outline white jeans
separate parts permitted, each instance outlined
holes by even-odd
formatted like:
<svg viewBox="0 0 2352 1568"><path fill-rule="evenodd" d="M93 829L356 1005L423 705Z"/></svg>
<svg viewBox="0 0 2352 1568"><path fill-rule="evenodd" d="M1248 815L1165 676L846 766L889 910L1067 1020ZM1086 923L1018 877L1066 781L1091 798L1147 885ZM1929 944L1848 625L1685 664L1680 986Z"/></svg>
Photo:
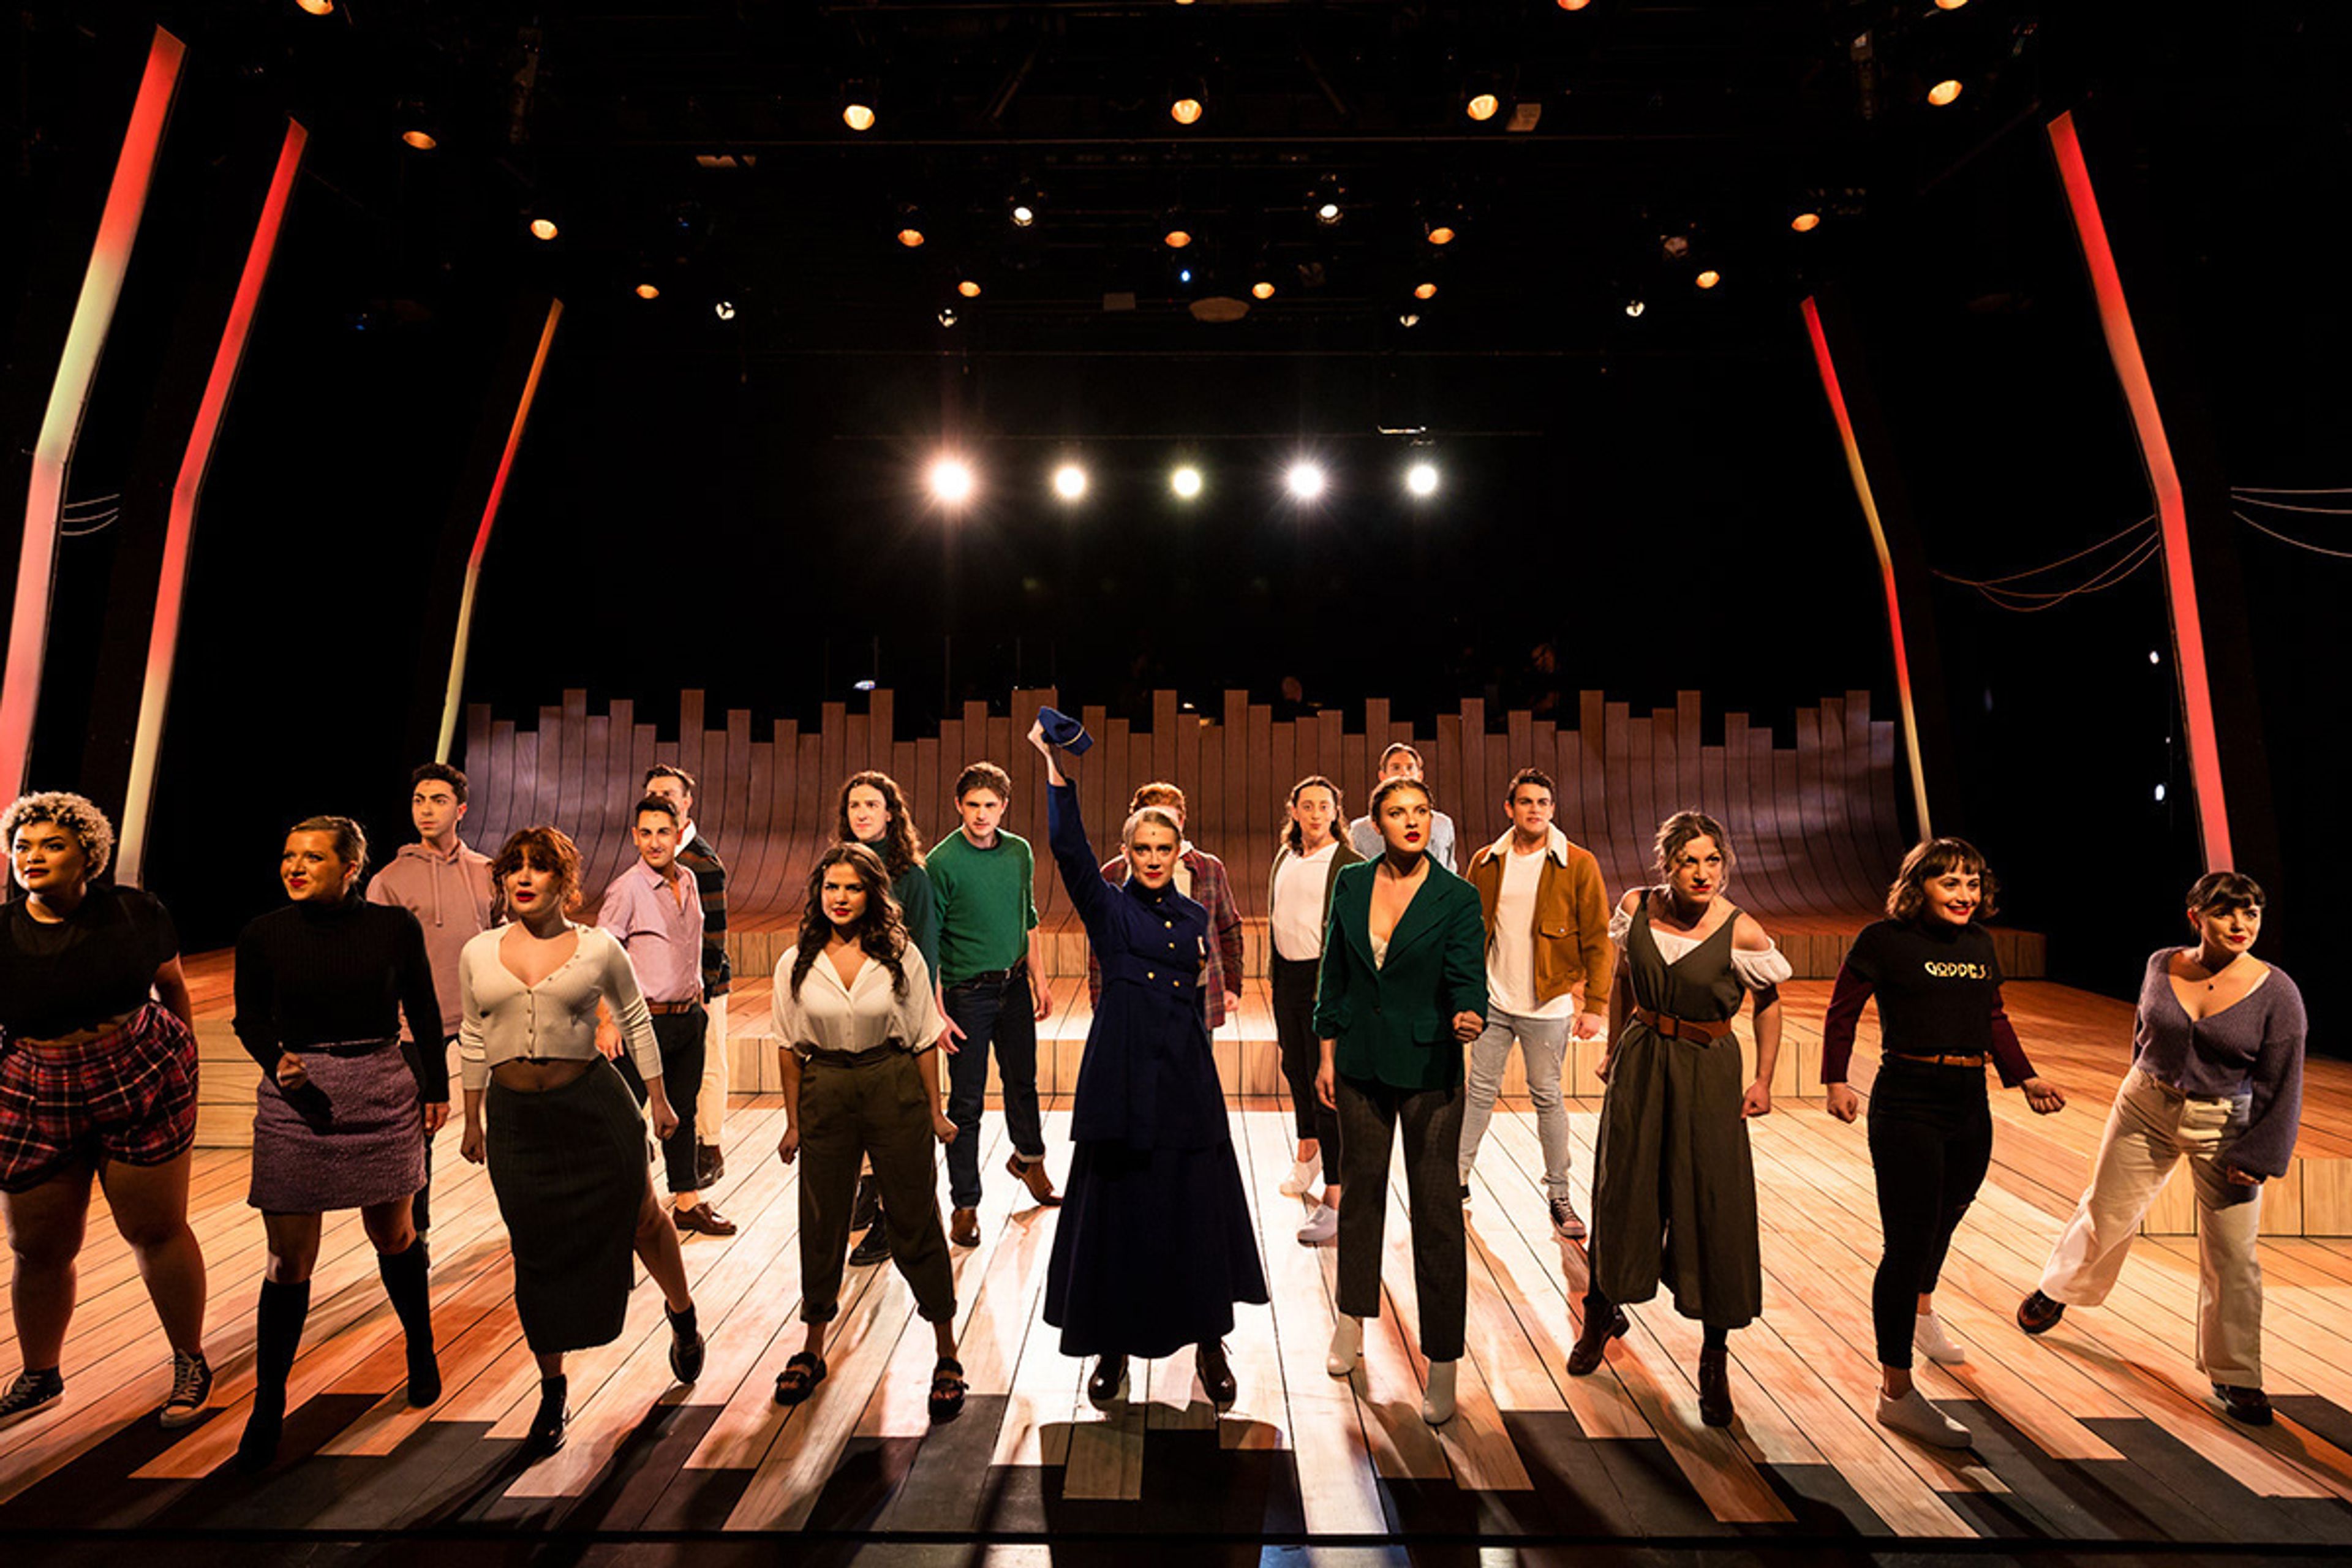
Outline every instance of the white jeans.
<svg viewBox="0 0 2352 1568"><path fill-rule="evenodd" d="M2112 1290L2146 1210L2177 1163L2187 1158L2197 1197L2200 1268L2198 1365L2215 1384L2260 1388L2263 1300L2257 1249L2262 1188L2233 1184L2222 1169L2226 1154L2246 1124L2246 1101L2184 1096L2137 1068L2125 1079L2111 1110L2089 1185L2045 1267L2040 1289L2053 1300L2072 1306L2097 1306Z"/></svg>
<svg viewBox="0 0 2352 1568"><path fill-rule="evenodd" d="M1562 1100L1562 1083L1571 1018L1535 1019L1509 1014L1490 1006L1486 1026L1472 1046L1458 1163L1458 1181L1466 1184L1496 1101L1515 1037L1522 1048L1529 1096L1536 1108L1538 1137L1545 1161L1544 1186L1549 1199L1568 1199L1571 1149L1569 1121Z"/></svg>
<svg viewBox="0 0 2352 1568"><path fill-rule="evenodd" d="M727 1035L727 995L722 994L705 1002L707 1020L704 1070L696 1102L696 1136L698 1143L720 1147L730 1079Z"/></svg>

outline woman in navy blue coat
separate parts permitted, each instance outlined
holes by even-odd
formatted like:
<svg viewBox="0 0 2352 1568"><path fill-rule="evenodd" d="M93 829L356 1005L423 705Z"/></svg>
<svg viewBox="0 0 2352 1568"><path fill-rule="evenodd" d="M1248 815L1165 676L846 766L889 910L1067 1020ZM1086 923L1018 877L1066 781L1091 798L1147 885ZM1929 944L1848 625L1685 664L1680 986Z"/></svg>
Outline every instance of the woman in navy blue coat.
<svg viewBox="0 0 2352 1568"><path fill-rule="evenodd" d="M1234 1326L1234 1303L1269 1300L1211 1047L1200 980L1205 942L1213 940L1205 909L1176 890L1172 879L1182 833L1164 808L1145 807L1129 819L1122 837L1131 874L1122 887L1106 883L1084 828L1076 791L1039 726L1029 736L1047 763L1049 846L1100 965L1105 984L1087 1037L1074 1099L1074 1152L1046 1279L1045 1321L1061 1330L1063 1353L1100 1358L1087 1388L1097 1404L1119 1397L1129 1355L1159 1358L1192 1344L1202 1391L1219 1410L1231 1406L1237 1390L1221 1340Z"/></svg>

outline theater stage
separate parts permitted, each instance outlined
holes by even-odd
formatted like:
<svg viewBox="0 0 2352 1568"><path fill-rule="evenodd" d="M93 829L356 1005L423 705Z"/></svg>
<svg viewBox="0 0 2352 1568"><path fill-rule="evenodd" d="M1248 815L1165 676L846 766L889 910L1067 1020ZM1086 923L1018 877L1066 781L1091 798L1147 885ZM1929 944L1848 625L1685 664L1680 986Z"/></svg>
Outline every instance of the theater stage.
<svg viewBox="0 0 2352 1568"><path fill-rule="evenodd" d="M1470 1333L1456 1421L1433 1433L1417 1415L1423 1364L1396 1325L1414 1313L1400 1185L1391 1183L1386 1313L1353 1380L1324 1373L1335 1255L1295 1244L1302 1206L1275 1192L1288 1162L1289 1115L1270 1099L1235 1095L1232 1121L1274 1289L1271 1309L1244 1309L1231 1347L1242 1399L1221 1421L1196 1396L1189 1353L1136 1368L1131 1403L1097 1412L1037 1310L1055 1218L991 1175L981 1248L957 1256L963 1357L973 1390L961 1419L934 1430L922 1409L930 1342L893 1270L854 1270L820 1393L789 1414L771 1403L773 1376L798 1343L795 1173L770 1157L782 1115L773 1095L739 1095L716 1200L741 1233L685 1245L711 1349L698 1385L670 1386L657 1295L641 1282L621 1342L574 1360L570 1447L527 1468L517 1452L537 1390L513 1312L503 1232L484 1175L443 1135L432 1247L446 1397L429 1411L404 1405L398 1333L354 1215L330 1221L281 1464L255 1479L226 1472L247 1403L262 1228L244 1204L245 1151L199 1151L194 1220L212 1266L215 1414L189 1431L156 1429L166 1352L124 1247L94 1215L61 1406L0 1432L0 1530L88 1532L92 1551L159 1531L177 1541L363 1542L418 1529L491 1545L519 1531L586 1532L583 1542L814 1540L951 1545L1120 1542L1120 1553L1256 1553L1259 1541L1367 1545L1609 1542L1685 1550L1924 1545L2271 1548L2352 1554L2352 1240L2280 1230L2265 1241L2269 1381L2282 1420L2263 1432L2221 1418L2193 1366L2194 1238L2145 1237L2113 1301L2032 1341L2011 1323L2079 1184L2126 1042L2123 1005L2039 983L2012 988L2020 1030L2074 1103L2032 1127L2004 1094L1993 1176L1956 1242L1939 1307L1970 1360L1920 1382L1979 1433L1973 1451L1948 1456L1892 1437L1873 1423L1867 1302L1877 1225L1863 1133L1792 1094L1754 1126L1767 1265L1765 1319L1731 1339L1738 1423L1727 1432L1700 1426L1691 1378L1696 1328L1652 1303L1593 1378L1563 1374L1584 1258L1549 1231L1531 1113L1520 1099L1498 1117L1472 1185ZM2305 1154L2352 1153L2352 1071L2317 1063ZM1826 984L1790 987L1793 1055L1815 1043ZM1591 1171L1597 1100L1575 1104L1579 1198ZM1066 1077L1047 1123L1056 1169L1066 1160ZM1221 1045L1239 1073L1262 994ZM746 1055L761 1006L753 981L738 999ZM1047 1034L1082 1037L1082 1003L1069 1003ZM991 1113L984 1170L1001 1169L1002 1122Z"/></svg>

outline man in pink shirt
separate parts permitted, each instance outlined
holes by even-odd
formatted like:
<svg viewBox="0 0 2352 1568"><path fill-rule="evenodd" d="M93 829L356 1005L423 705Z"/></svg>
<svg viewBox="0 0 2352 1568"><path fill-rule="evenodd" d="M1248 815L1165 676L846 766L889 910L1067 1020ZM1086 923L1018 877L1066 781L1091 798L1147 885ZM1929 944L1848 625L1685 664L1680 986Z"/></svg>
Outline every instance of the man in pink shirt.
<svg viewBox="0 0 2352 1568"><path fill-rule="evenodd" d="M432 762L413 772L411 810L418 841L403 847L370 883L366 897L373 903L404 907L415 915L423 929L441 1016L441 1038L416 1042L404 1026L403 1051L446 1051L456 1037L462 1011L457 959L466 942L490 924L491 891L490 860L464 843L457 833L468 808L467 774L447 763ZM425 1184L415 1194L412 1220L420 1237L428 1230L432 1136L425 1134Z"/></svg>
<svg viewBox="0 0 2352 1568"><path fill-rule="evenodd" d="M640 861L615 878L604 895L596 922L625 948L650 1010L667 1082L686 1087L673 1103L680 1121L662 1147L676 1227L682 1232L730 1237L738 1228L702 1199L697 1184L694 1089L702 1080L705 1049L702 963L703 915L696 881L676 860L682 819L674 800L649 795L635 807L633 833ZM621 1053L618 1026L608 1016L599 1022L599 1041L643 1105L647 1094L632 1059Z"/></svg>

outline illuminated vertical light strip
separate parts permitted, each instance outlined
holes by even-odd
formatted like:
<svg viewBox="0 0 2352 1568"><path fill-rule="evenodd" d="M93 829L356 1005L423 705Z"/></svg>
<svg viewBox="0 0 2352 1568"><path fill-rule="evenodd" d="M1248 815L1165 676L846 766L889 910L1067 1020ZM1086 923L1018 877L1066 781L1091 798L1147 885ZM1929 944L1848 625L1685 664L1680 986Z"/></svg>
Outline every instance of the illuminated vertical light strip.
<svg viewBox="0 0 2352 1568"><path fill-rule="evenodd" d="M2110 354L2134 424L2159 520L2162 554L2203 849L2209 869L2229 869L2234 863L2187 525L2185 498L2071 113L2063 113L2049 123L2048 132L2072 217L2082 246Z"/></svg>
<svg viewBox="0 0 2352 1568"><path fill-rule="evenodd" d="M1890 552L1861 451L1814 299L1807 297L1801 307L1820 376L1844 448L1850 476L1869 530L1882 576L1914 802L1921 838L1934 837L1896 579Z"/></svg>
<svg viewBox="0 0 2352 1568"><path fill-rule="evenodd" d="M233 388L307 141L307 129L290 119L172 493L167 530L116 863L119 880L141 887L144 847L151 819L155 779L173 676L197 506L222 418Z"/></svg>
<svg viewBox="0 0 2352 1568"><path fill-rule="evenodd" d="M34 451L5 668L0 676L0 781L12 792L25 786L41 683L54 582L56 550L68 470L138 232L184 52L181 40L159 26L154 36L100 220L100 227Z"/></svg>
<svg viewBox="0 0 2352 1568"><path fill-rule="evenodd" d="M563 307L561 300L552 300L468 557L436 755L437 761L447 763L453 749L480 571L502 498Z"/></svg>

